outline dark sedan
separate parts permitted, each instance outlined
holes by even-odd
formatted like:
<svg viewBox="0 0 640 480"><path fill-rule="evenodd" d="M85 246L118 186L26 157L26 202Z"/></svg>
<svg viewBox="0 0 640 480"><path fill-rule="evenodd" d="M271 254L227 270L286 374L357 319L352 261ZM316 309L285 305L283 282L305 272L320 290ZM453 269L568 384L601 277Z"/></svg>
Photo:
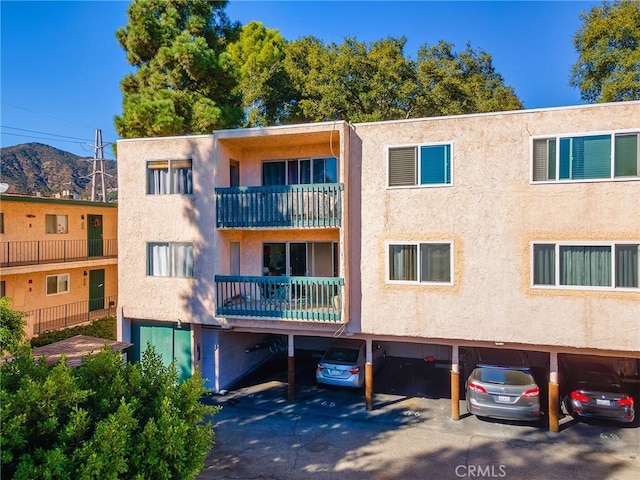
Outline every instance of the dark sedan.
<svg viewBox="0 0 640 480"><path fill-rule="evenodd" d="M575 417L586 417L613 420L621 422L632 422L635 416L634 403L632 396L623 391L621 378L607 362L595 359L572 357L567 356L560 361L560 385L562 402L565 412Z"/></svg>

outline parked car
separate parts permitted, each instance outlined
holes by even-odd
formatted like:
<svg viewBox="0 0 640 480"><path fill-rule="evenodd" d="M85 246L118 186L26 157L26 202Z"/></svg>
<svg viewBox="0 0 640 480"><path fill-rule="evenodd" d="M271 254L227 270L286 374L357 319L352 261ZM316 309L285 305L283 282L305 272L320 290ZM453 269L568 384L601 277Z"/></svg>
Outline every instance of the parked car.
<svg viewBox="0 0 640 480"><path fill-rule="evenodd" d="M631 422L635 419L634 402L633 397L624 392L622 380L616 371L606 361L591 357L582 357L570 355L559 356L559 373L560 395L563 407L566 413L575 417L589 417L626 422Z"/></svg>
<svg viewBox="0 0 640 480"><path fill-rule="evenodd" d="M316 381L320 384L357 388L361 388L364 384L366 354L365 347L365 343L361 341L345 341L334 342L325 353L318 364L316 371ZM373 369L374 373L383 365L386 357L386 350L379 344L374 344L372 349L373 359Z"/></svg>
<svg viewBox="0 0 640 480"><path fill-rule="evenodd" d="M513 350L491 350L475 349L476 365L467 379L465 390L468 411L477 416L508 420L531 421L540 421L540 390L532 374L526 358L521 352Z"/></svg>

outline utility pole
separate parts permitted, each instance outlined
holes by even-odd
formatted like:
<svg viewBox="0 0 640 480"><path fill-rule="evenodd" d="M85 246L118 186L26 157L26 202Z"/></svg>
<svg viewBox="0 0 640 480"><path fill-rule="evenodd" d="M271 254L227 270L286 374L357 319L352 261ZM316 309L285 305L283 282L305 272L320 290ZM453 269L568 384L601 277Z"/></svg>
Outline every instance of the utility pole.
<svg viewBox="0 0 640 480"><path fill-rule="evenodd" d="M105 179L104 158L104 147L109 144L102 144L102 133L101 129L96 129L95 136L94 150L93 169L91 176L91 200L96 202L96 175L100 174L101 178L102 197L102 201L106 203L107 201L107 196Z"/></svg>

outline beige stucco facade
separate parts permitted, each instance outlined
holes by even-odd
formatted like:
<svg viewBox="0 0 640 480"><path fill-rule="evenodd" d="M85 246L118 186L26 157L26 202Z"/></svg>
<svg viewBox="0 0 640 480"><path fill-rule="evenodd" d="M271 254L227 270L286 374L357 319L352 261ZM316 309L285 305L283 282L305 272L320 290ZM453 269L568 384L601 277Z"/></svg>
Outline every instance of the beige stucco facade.
<svg viewBox="0 0 640 480"><path fill-rule="evenodd" d="M108 302L113 302L111 313L115 315L115 304L117 300L117 206L113 204L49 198L3 195L0 199L3 227L0 237L2 270L1 275L5 295L12 298L12 308L29 313L26 330L29 336L45 331L83 323L101 312L109 310ZM102 286L96 288L104 302L93 302L89 308L90 292L90 282L96 271L105 271ZM59 291L52 293L47 291L47 279L53 277L64 279ZM98 243L96 252L89 246L89 238L94 232ZM55 216L61 221L52 226L51 217L47 229L47 216ZM90 316L88 310L95 307Z"/></svg>
<svg viewBox="0 0 640 480"><path fill-rule="evenodd" d="M478 341L515 347L584 349L605 352L640 352L640 291L636 289L602 289L586 287L541 287L532 285L532 242L640 242L640 183L638 177L610 180L534 183L531 179L533 137L590 135L640 130L640 102L615 104L356 125L355 131L361 143L361 248L362 300L361 327L363 332L432 339L458 340L460 344ZM401 285L387 282L385 246L388 242L452 241L453 247L453 285ZM388 188L386 174L387 152L390 146L428 144L446 142L452 145L452 183L441 187Z"/></svg>
<svg viewBox="0 0 640 480"><path fill-rule="evenodd" d="M191 325L191 365L202 366L199 350L207 347L203 331L225 330L224 338L232 339L232 333L287 334L291 344L296 336L336 337L344 335L399 343L407 351L431 344L456 359L459 346L479 345L553 352L593 353L623 357L640 357L640 292L639 288L542 286L533 284L533 243L600 244L640 244L640 177L634 176L606 179L536 182L532 181L533 139L640 132L640 102L608 104L361 124L341 122L221 131L212 135L124 140L119 142L119 340L130 341L133 322L159 322L177 326ZM232 245L239 245L239 276L261 276L263 245L270 242L333 242L337 247L337 276L344 280L339 322L319 322L223 314L216 296L216 275L231 275ZM324 228L267 227L216 228L216 190L231 186L231 165L238 167L239 187L261 187L264 161L317 157L337 157L338 181L342 186L341 225ZM447 144L451 150L451 181L446 185L388 187L389 148ZM447 282L389 282L389 244L450 243L451 247L451 279ZM194 243L193 278L159 277L148 274L148 243L153 242ZM189 194L151 195L147 193L147 162L192 160L193 192ZM240 350L224 349L224 358L231 359Z"/></svg>

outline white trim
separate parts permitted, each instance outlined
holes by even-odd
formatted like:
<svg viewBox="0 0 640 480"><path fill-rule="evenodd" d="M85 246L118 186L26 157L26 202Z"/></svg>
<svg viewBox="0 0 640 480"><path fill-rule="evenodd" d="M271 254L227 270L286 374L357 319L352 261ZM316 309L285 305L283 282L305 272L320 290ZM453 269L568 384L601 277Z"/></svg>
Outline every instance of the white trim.
<svg viewBox="0 0 640 480"><path fill-rule="evenodd" d="M70 273L57 273L59 274L45 275L45 296L50 297L48 296L53 296L66 294L70 293L71 288L70 281ZM67 291L57 291L54 293L48 293L47 289L48 279L52 277L56 277L56 290L58 289L59 282L58 278L58 277L67 276Z"/></svg>
<svg viewBox="0 0 640 480"><path fill-rule="evenodd" d="M529 141L529 184L533 185L546 184L559 184L590 183L632 181L636 181L640 180L640 173L635 176L631 176L615 177L615 137L618 135L633 134L637 134L640 142L640 127L637 128L614 130L556 134L534 135L530 136ZM560 140L567 138L581 138L606 135L611 138L610 165L609 177L597 178L575 179L560 179ZM556 140L555 165L555 179L547 180L534 180L534 142L537 140Z"/></svg>
<svg viewBox="0 0 640 480"><path fill-rule="evenodd" d="M389 190L400 190L405 189L450 187L454 186L453 178L454 178L454 141L441 141L439 142L431 142L385 145L385 188ZM420 147L428 147L432 146L450 146L449 171L450 183L425 184L419 183L421 168L420 155L419 151ZM389 185L389 170L390 150L396 148L416 148L416 180L414 185L409 185L393 186Z"/></svg>
<svg viewBox="0 0 640 480"><path fill-rule="evenodd" d="M616 277L615 248L618 245L640 245L640 240L632 241L564 241L543 240L530 242L530 287L537 290L549 289L554 290L604 291L629 292L636 292L640 291L640 287L615 287ZM559 250L561 246L571 246L584 247L595 246L610 247L611 261L611 286L562 285L560 283L560 259ZM535 267L534 245L554 245L554 285L534 284Z"/></svg>
<svg viewBox="0 0 640 480"><path fill-rule="evenodd" d="M454 241L449 239L443 240L420 240L416 241L396 240L391 240L385 241L385 247L384 251L385 259L385 283L392 285L413 285L430 286L434 285L447 286L454 286ZM416 245L418 257L417 260L416 270L419 278L420 268L420 245L425 244L429 245L438 244L448 244L450 248L449 254L450 258L449 267L450 282L428 281L424 281L418 280L414 281L398 280L390 280L389 251L390 246L395 245Z"/></svg>

